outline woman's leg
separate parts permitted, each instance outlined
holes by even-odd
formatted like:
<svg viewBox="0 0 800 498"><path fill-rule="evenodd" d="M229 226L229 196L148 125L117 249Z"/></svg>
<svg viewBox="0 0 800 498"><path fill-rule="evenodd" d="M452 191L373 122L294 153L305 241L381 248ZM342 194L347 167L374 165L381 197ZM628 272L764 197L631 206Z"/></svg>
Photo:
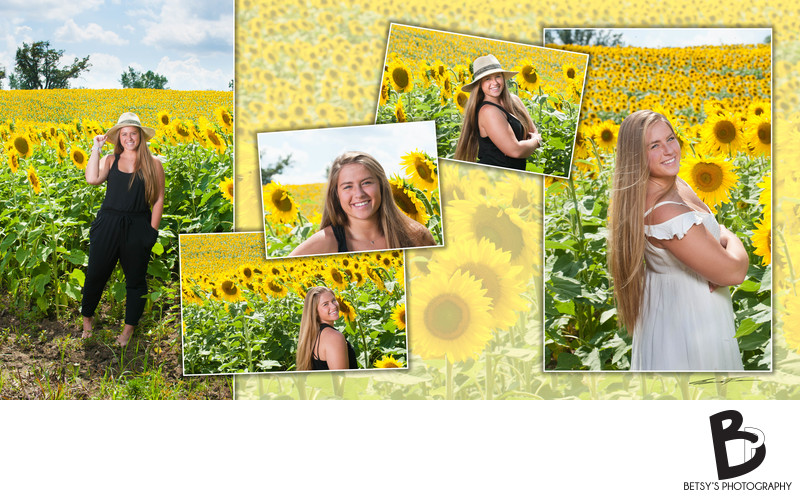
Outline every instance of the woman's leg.
<svg viewBox="0 0 800 498"><path fill-rule="evenodd" d="M88 264L83 290L81 313L83 317L83 338L91 337L91 333L93 326L93 317L105 286L116 264L119 254L119 230L117 224L111 223L106 216L99 215L90 230L90 240Z"/></svg>
<svg viewBox="0 0 800 498"><path fill-rule="evenodd" d="M121 345L126 345L130 339L136 326L143 312L146 301L147 289L146 275L152 247L151 240L151 230L149 223L136 221L129 229L127 242L120 249L120 261L126 280L126 307L125 326L117 341Z"/></svg>

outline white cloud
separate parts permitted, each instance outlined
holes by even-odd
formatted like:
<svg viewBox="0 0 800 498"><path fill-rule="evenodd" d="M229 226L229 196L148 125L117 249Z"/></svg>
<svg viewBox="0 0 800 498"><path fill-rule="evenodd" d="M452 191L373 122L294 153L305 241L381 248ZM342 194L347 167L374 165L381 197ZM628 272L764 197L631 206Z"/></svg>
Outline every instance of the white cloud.
<svg viewBox="0 0 800 498"><path fill-rule="evenodd" d="M121 60L117 56L105 53L92 53L89 60L91 64L91 68L80 77L70 81L70 87L83 87L96 89L113 88L122 88L119 80L120 76L127 67L123 67ZM73 60L71 56L66 60Z"/></svg>
<svg viewBox="0 0 800 498"><path fill-rule="evenodd" d="M212 70L206 69L197 57L191 57L181 60L172 60L166 56L161 58L155 71L160 74L166 76L168 80L167 87L178 90L228 90L228 84L232 77L231 72L225 72L220 69Z"/></svg>
<svg viewBox="0 0 800 498"><path fill-rule="evenodd" d="M63 42L75 42L79 43L83 42L96 41L100 43L114 45L127 45L128 41L119 37L115 32L105 30L99 25L95 23L90 23L81 29L72 19L68 19L63 26L57 29L54 34L56 41Z"/></svg>
<svg viewBox="0 0 800 498"><path fill-rule="evenodd" d="M187 50L200 49L206 51L229 51L233 43L234 21L232 13L222 12L213 17L204 18L200 16L204 13L208 14L214 10L211 4L201 5L197 3L168 0L164 4L156 22L143 21L146 31L142 43L159 48L182 49ZM180 19L180 23L176 23L175 19Z"/></svg>

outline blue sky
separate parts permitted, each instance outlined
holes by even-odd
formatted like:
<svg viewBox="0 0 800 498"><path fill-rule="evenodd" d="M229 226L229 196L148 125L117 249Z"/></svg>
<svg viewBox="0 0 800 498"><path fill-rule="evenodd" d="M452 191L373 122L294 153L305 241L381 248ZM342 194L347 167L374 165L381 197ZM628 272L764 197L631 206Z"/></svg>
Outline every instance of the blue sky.
<svg viewBox="0 0 800 498"><path fill-rule="evenodd" d="M130 66L141 73L151 70L167 77L167 87L176 90L229 90L228 85L233 78L234 0L137 0L83 0L76 2L61 0L3 0L0 4L0 64L11 74L14 70L16 49L24 43L48 40L51 48L64 51L60 66L72 63L75 57L82 58L89 54L92 67L77 79L69 80L72 88L121 88L120 76ZM8 78L1 82L8 90Z"/></svg>
<svg viewBox="0 0 800 498"><path fill-rule="evenodd" d="M327 182L325 171L335 157L346 151L357 150L369 153L382 165L388 177L396 173L405 177L404 168L399 165L401 156L418 149L437 159L437 147L434 121L401 123L309 130L258 133L258 145L261 164L273 163L279 158L288 154L292 155L292 167L275 176L274 180L283 184L305 184Z"/></svg>

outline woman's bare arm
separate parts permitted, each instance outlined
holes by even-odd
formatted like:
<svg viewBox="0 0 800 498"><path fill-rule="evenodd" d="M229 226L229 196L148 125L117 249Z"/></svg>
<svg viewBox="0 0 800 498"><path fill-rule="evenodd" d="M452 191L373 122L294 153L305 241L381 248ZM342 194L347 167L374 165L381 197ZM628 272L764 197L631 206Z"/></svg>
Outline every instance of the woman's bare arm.
<svg viewBox="0 0 800 498"><path fill-rule="evenodd" d="M508 122L504 113L499 109L493 106L485 105L479 110L479 124L481 129L485 131L490 139L497 147L502 152L507 156L517 158L526 158L530 156L537 147L539 143L538 138L530 138L519 141L517 140L511 127Z"/></svg>

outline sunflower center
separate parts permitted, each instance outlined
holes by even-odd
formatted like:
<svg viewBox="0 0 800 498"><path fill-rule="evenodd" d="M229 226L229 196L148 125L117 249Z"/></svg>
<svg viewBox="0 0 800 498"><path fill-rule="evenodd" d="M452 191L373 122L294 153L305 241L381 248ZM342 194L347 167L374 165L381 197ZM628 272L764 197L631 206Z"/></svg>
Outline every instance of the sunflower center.
<svg viewBox="0 0 800 498"><path fill-rule="evenodd" d="M574 79L576 75L576 72L574 68L569 68L567 71L567 78L572 79Z"/></svg>
<svg viewBox="0 0 800 498"><path fill-rule="evenodd" d="M459 92L457 96L457 104L461 107L463 108L466 104L468 100L468 96L467 94L463 92Z"/></svg>
<svg viewBox="0 0 800 498"><path fill-rule="evenodd" d="M393 189L393 197L398 207L403 211L408 214L413 215L418 212L416 207L412 200L409 198L408 194L400 189Z"/></svg>
<svg viewBox="0 0 800 498"><path fill-rule="evenodd" d="M404 68L398 67L393 70L392 75L393 80L398 87L403 88L407 87L409 82L409 74Z"/></svg>
<svg viewBox="0 0 800 498"><path fill-rule="evenodd" d="M285 191L278 189L273 192L272 197L272 204L280 211L285 213L291 211L292 207L292 202L289 198Z"/></svg>
<svg viewBox="0 0 800 498"><path fill-rule="evenodd" d="M419 176L424 180L428 182L432 181L431 171L426 162L423 159L419 158L415 162L415 168Z"/></svg>
<svg viewBox="0 0 800 498"><path fill-rule="evenodd" d="M533 67L527 64L522 71L523 78L527 83L534 84L538 81L538 75Z"/></svg>
<svg viewBox="0 0 800 498"><path fill-rule="evenodd" d="M339 284L343 283L343 278L341 274L338 270L334 268L334 269L331 270L331 276L335 282Z"/></svg>
<svg viewBox="0 0 800 498"><path fill-rule="evenodd" d="M715 124L713 131L717 141L724 144L728 144L734 140L736 134L736 130L735 126L731 121L724 120Z"/></svg>
<svg viewBox="0 0 800 498"><path fill-rule="evenodd" d="M771 143L771 127L768 123L763 123L759 125L757 134L759 141L763 144L767 145Z"/></svg>
<svg viewBox="0 0 800 498"><path fill-rule="evenodd" d="M278 283L273 281L268 283L268 288L274 293L279 293L283 291L283 287Z"/></svg>
<svg viewBox="0 0 800 498"><path fill-rule="evenodd" d="M610 130L606 129L602 130L602 131L600 135L603 142L609 142L613 141L613 132Z"/></svg>
<svg viewBox="0 0 800 498"><path fill-rule="evenodd" d="M454 294L443 294L433 299L426 308L424 321L431 334L440 339L447 340L454 340L461 336L464 332L469 321L470 316L469 309L461 297Z"/></svg>
<svg viewBox="0 0 800 498"><path fill-rule="evenodd" d="M721 186L723 177L722 169L717 165L713 163L699 163L696 167L695 180L698 186L702 191L709 192L716 191Z"/></svg>
<svg viewBox="0 0 800 498"><path fill-rule="evenodd" d="M76 150L74 153L74 158L77 163L81 164L83 163L85 159L83 154L81 150Z"/></svg>
<svg viewBox="0 0 800 498"><path fill-rule="evenodd" d="M18 152L22 155L27 155L29 152L29 142L23 137L17 137L14 141L14 146Z"/></svg>
<svg viewBox="0 0 800 498"><path fill-rule="evenodd" d="M238 290L234 283L229 280L225 280L221 285L221 290L227 295L232 296L237 294Z"/></svg>

